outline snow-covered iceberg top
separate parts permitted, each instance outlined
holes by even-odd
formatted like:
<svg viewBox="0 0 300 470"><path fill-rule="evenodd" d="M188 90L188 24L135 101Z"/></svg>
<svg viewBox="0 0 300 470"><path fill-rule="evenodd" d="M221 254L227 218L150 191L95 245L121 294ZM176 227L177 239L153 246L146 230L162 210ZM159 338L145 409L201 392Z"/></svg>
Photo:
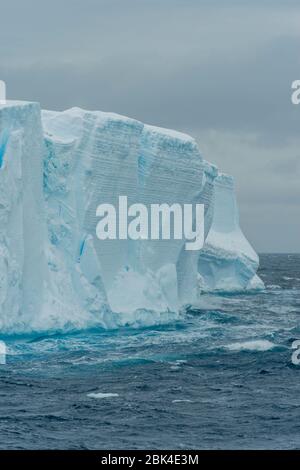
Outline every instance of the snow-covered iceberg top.
<svg viewBox="0 0 300 470"><path fill-rule="evenodd" d="M204 160L194 139L186 134L143 124L139 121L115 114L73 108L64 112L42 111L37 103L8 102L0 107L0 330L5 332L92 327L96 325L111 328L130 323L145 325L175 317L182 306L194 303L204 291L234 291L263 287L257 276L258 257L242 233L239 226L237 205L232 177L220 173L215 166ZM154 204L203 204L205 208L205 244L201 251L184 250L185 240L99 240L96 236L96 209L100 203L116 204L120 195L126 195L129 203Z"/></svg>

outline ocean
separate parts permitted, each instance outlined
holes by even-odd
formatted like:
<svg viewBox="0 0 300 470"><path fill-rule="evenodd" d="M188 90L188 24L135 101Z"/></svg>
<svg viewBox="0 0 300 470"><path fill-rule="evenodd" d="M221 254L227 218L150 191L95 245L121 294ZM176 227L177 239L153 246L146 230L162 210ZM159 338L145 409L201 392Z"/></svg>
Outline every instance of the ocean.
<svg viewBox="0 0 300 470"><path fill-rule="evenodd" d="M203 295L197 306L189 307L175 320L162 325L143 328L126 327L113 331L97 330L63 334L0 337L7 345L8 354L6 364L0 365L0 449L300 449L300 367L292 363L292 342L300 338L300 255L262 254L259 273L265 283L266 290L258 293Z"/></svg>

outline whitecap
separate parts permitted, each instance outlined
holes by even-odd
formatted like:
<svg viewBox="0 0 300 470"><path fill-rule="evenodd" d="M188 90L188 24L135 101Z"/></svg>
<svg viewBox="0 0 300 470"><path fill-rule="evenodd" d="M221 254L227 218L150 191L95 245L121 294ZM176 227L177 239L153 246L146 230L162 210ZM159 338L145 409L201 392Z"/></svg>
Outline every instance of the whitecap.
<svg viewBox="0 0 300 470"><path fill-rule="evenodd" d="M90 398L100 399L104 398L108 398L119 397L119 394L115 393L105 393L100 392L96 393L90 393L86 395Z"/></svg>
<svg viewBox="0 0 300 470"><path fill-rule="evenodd" d="M176 399L171 401L173 402L171 403L193 403L192 400L186 399Z"/></svg>
<svg viewBox="0 0 300 470"><path fill-rule="evenodd" d="M225 348L231 351L244 351L242 350L251 351L267 351L272 349L277 346L276 345L268 340L254 340L250 341L240 342L230 344L225 346Z"/></svg>

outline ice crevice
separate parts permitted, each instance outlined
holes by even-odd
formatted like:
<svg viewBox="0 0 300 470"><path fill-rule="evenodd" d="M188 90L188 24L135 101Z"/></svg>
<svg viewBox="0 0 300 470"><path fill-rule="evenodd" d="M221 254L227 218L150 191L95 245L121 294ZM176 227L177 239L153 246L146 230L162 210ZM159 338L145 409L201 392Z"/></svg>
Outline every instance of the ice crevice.
<svg viewBox="0 0 300 470"><path fill-rule="evenodd" d="M41 111L38 103L8 102L0 107L0 329L3 333L51 330L62 331L94 327L113 328L125 325L146 326L167 321L178 316L182 306L196 302L203 292L252 290L264 288L256 273L259 262L258 257L240 229L237 204L232 177L220 173L216 166L204 160L194 139L185 134L144 124L136 120L115 114L74 108L62 112ZM96 207L102 203L118 204L119 195L127 195L129 205L138 202L147 205L154 203L200 203L205 205L205 244L201 251L185 251L185 240L99 240L96 236Z"/></svg>

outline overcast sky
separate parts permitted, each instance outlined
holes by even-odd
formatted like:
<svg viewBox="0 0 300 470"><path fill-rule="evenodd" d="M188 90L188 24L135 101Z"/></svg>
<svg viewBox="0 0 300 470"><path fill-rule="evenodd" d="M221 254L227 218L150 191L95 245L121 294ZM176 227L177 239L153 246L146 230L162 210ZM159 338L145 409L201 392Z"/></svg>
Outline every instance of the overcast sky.
<svg viewBox="0 0 300 470"><path fill-rule="evenodd" d="M8 98L39 101L44 109L63 109L74 106L118 112L146 122L187 132L196 138L204 157L235 177L242 227L248 238L259 252L300 252L300 107L291 104L291 82L300 78L300 2L285 0L35 0L0 0L0 78L7 82Z"/></svg>

